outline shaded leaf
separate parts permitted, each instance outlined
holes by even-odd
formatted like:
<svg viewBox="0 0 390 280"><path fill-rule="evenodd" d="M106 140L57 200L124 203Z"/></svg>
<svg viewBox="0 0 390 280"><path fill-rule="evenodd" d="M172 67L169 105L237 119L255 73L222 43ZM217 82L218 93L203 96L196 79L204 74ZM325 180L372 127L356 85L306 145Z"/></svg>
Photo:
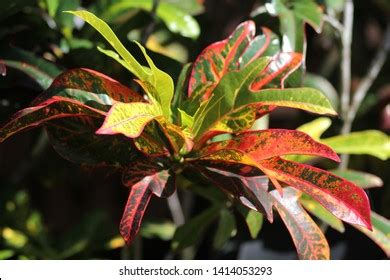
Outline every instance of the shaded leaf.
<svg viewBox="0 0 390 280"><path fill-rule="evenodd" d="M364 189L383 186L383 182L382 179L372 174L359 171L351 170L344 170L334 169L332 170L328 170L334 174L354 183L360 187Z"/></svg>
<svg viewBox="0 0 390 280"><path fill-rule="evenodd" d="M89 116L97 118L104 118L105 113L101 111L85 105L75 100L61 97L52 97L52 98L42 103L37 106L26 108L16 113L5 125L0 128L0 142L1 142L19 131L32 127L40 125L50 120L61 118L79 116Z"/></svg>
<svg viewBox="0 0 390 280"><path fill-rule="evenodd" d="M318 202L306 195L302 195L299 201L304 208L322 221L330 226L334 229L344 234L345 228L342 222L332 214Z"/></svg>
<svg viewBox="0 0 390 280"><path fill-rule="evenodd" d="M262 227L263 223L263 215L260 213L256 211L240 206L237 207L237 208L239 212L243 217L244 218L250 234L252 239L258 238L257 237Z"/></svg>
<svg viewBox="0 0 390 280"><path fill-rule="evenodd" d="M373 225L373 227L372 231L370 231L365 228L359 226L355 226L358 230L362 232L376 243L385 253L388 258L390 258L390 221L387 219L379 215L374 212L371 212L371 217Z"/></svg>
<svg viewBox="0 0 390 280"><path fill-rule="evenodd" d="M363 226L371 230L370 207L366 193L360 188L354 184L328 172L314 167L285 160L276 157L271 159L261 161L261 166L267 175L294 187L306 193L319 202L334 215L340 219L346 222Z"/></svg>
<svg viewBox="0 0 390 280"><path fill-rule="evenodd" d="M236 226L235 218L233 214L231 213L226 209L222 208L220 212L219 220L216 233L215 234L213 242L213 247L218 250L222 248L225 244L236 232L237 231Z"/></svg>
<svg viewBox="0 0 390 280"><path fill-rule="evenodd" d="M130 245L139 231L140 225L142 221L143 216L152 194L149 188L150 178L146 176L146 178L134 185L130 186L130 192L124 211L120 224L120 233L123 238L128 245Z"/></svg>
<svg viewBox="0 0 390 280"><path fill-rule="evenodd" d="M151 192L155 195L159 197L167 197L171 195L175 190L175 175L173 171L168 168L164 167L162 163L154 161L149 161L146 159L140 159L133 163L123 172L122 181L124 185L129 186L135 185L141 183L146 184Z"/></svg>
<svg viewBox="0 0 390 280"><path fill-rule="evenodd" d="M173 237L176 227L172 222L168 221L149 221L147 220L142 223L142 226L140 232L141 235L146 238L158 238L165 241L171 240Z"/></svg>
<svg viewBox="0 0 390 280"><path fill-rule="evenodd" d="M212 206L196 216L187 221L187 222L176 229L172 242L171 246L173 251L178 251L191 246L196 245L200 241L209 225L218 217L219 213L219 206Z"/></svg>
<svg viewBox="0 0 390 280"><path fill-rule="evenodd" d="M373 130L368 130L364 131L354 132L346 135L340 135L320 140L321 142L333 148L336 152L344 154L366 154L374 156L382 160L387 160L390 156L390 140L389 136L379 131Z"/></svg>
<svg viewBox="0 0 390 280"><path fill-rule="evenodd" d="M142 132L147 123L148 123L155 118L162 115L162 113L158 107L153 105L154 104L136 102L132 103L124 103L118 102L112 106L102 126L95 132L98 134L122 134L130 138L135 138L139 136Z"/></svg>
<svg viewBox="0 0 390 280"><path fill-rule="evenodd" d="M279 193L275 191L270 192L274 199L274 206L277 210L290 233L294 243L300 259L312 260L317 259L329 259L330 253L329 246L322 232L310 217L299 204L298 201L299 195L297 191L291 188L285 188L283 194L282 198Z"/></svg>

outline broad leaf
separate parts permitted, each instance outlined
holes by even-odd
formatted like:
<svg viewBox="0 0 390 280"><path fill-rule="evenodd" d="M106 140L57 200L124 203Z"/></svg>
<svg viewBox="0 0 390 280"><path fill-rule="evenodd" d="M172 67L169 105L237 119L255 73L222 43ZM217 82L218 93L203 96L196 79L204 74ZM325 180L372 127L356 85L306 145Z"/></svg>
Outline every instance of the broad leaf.
<svg viewBox="0 0 390 280"><path fill-rule="evenodd" d="M297 163L281 159L276 157L271 159L261 161L260 163L262 168L267 175L294 187L306 193L319 202L334 215L340 219L346 222L363 226L371 230L370 209L369 202L366 193L360 188L354 184L328 172L311 166Z"/></svg>
<svg viewBox="0 0 390 280"><path fill-rule="evenodd" d="M362 232L375 242L385 253L388 258L390 258L390 221L387 219L379 215L374 212L371 212L371 217L373 225L373 230L371 231L367 230L367 229L362 227L356 226L354 227L356 228Z"/></svg>
<svg viewBox="0 0 390 280"><path fill-rule="evenodd" d="M192 95L196 88L207 82L211 82L213 86L208 88L202 94L202 99L208 99L214 88L226 73L242 68L265 52L271 40L271 31L267 29L263 29L264 34L255 37L255 25L253 21L247 21L240 24L232 34L225 40L214 43L203 50L194 63L189 83L188 96Z"/></svg>
<svg viewBox="0 0 390 280"><path fill-rule="evenodd" d="M216 249L221 249L230 238L235 235L237 230L236 228L236 224L234 215L226 209L222 208L220 212L219 220L216 233L215 234L213 242L213 247Z"/></svg>
<svg viewBox="0 0 390 280"><path fill-rule="evenodd" d="M308 123L306 123L302 125L297 128L298 131L304 132L309 135L314 139L319 140L323 133L330 127L331 123L331 118L322 117L314 120Z"/></svg>
<svg viewBox="0 0 390 280"><path fill-rule="evenodd" d="M322 232L310 217L298 203L299 195L297 191L291 188L284 188L283 198L277 191L272 191L271 194L274 199L274 206L277 210L290 233L294 243L300 259L312 260L317 259L329 259L330 253L329 246Z"/></svg>
<svg viewBox="0 0 390 280"><path fill-rule="evenodd" d="M323 222L327 224L333 228L334 229L342 233L346 230L345 229L343 223L326 209L319 203L313 199L306 195L302 195L299 200L299 201L304 208L315 216Z"/></svg>
<svg viewBox="0 0 390 280"><path fill-rule="evenodd" d="M126 243L130 245L139 231L140 225L142 221L143 216L152 194L149 188L150 178L146 177L145 179L134 185L130 186L130 193L124 211L120 224L120 233Z"/></svg>
<svg viewBox="0 0 390 280"><path fill-rule="evenodd" d="M150 191L155 195L159 197L167 197L171 195L175 190L175 175L173 171L168 168L164 167L162 163L145 159L140 159L131 164L123 173L122 181L124 185L129 186L135 185L140 182L147 184Z"/></svg>
<svg viewBox="0 0 390 280"><path fill-rule="evenodd" d="M136 102L132 103L124 103L118 102L112 106L102 126L95 132L98 134L122 134L130 138L135 138L139 136L142 132L147 123L148 123L155 118L162 115L160 108L152 104Z"/></svg>
<svg viewBox="0 0 390 280"><path fill-rule="evenodd" d="M97 118L103 118L106 114L101 111L85 105L75 100L67 98L58 97L54 97L36 106L27 108L20 111L15 114L10 121L7 122L4 126L0 127L0 142L2 142L9 137L22 130L40 125L50 120L54 119L79 116L89 116Z"/></svg>
<svg viewBox="0 0 390 280"><path fill-rule="evenodd" d="M328 170L332 173L345 179L354 183L360 187L364 189L379 187L383 186L383 182L382 179L372 174L359 171L351 170L344 170L334 169L332 170Z"/></svg>
<svg viewBox="0 0 390 280"><path fill-rule="evenodd" d="M353 132L347 135L343 135L335 136L330 138L322 139L321 142L327 145L332 147L336 152L344 154L366 154L374 156L382 160L387 160L390 156L390 140L389 136L379 131L373 130L368 130L366 131Z"/></svg>
<svg viewBox="0 0 390 280"><path fill-rule="evenodd" d="M137 43L143 53L148 64L149 68L142 66L127 50L122 44L108 25L103 21L91 13L84 11L72 11L74 12L69 12L81 18L95 28L111 45L118 53L121 58L117 57L122 65L123 65L137 77L142 81L150 83L158 92L161 102L160 107L161 105L165 118L170 119L171 115L171 103L174 88L172 78L166 73L156 67L153 62L147 54L145 50L141 45ZM111 52L111 57L113 57Z"/></svg>
<svg viewBox="0 0 390 280"><path fill-rule="evenodd" d="M171 32L180 34L185 37L195 39L199 36L200 32L200 28L197 22L193 17L186 13L177 6L165 1L161 1L158 5L156 12L156 14L166 25ZM117 2L110 6L109 5L108 11L105 12L103 17L108 19L113 18L121 12L133 8L137 8L142 9L147 11L151 11L153 4L153 0L134 0L130 1L121 1Z"/></svg>
<svg viewBox="0 0 390 280"><path fill-rule="evenodd" d="M189 220L184 224L182 226L178 227L174 235L172 242L172 248L175 252L191 246L196 245L200 241L206 230L214 220L218 217L219 213L219 206L213 206L204 211L198 215Z"/></svg>
<svg viewBox="0 0 390 280"><path fill-rule="evenodd" d="M311 112L322 114L336 114L329 102L319 91L307 88L285 89L278 89L250 90L254 80L258 86L256 79L259 72L265 68L269 62L269 58L259 58L240 71L228 73L223 77L218 85L213 91L213 95L204 107L197 111L195 115L194 134L197 140L201 139L203 135L230 114L248 106L281 106L302 109ZM281 54L282 59L289 54Z"/></svg>

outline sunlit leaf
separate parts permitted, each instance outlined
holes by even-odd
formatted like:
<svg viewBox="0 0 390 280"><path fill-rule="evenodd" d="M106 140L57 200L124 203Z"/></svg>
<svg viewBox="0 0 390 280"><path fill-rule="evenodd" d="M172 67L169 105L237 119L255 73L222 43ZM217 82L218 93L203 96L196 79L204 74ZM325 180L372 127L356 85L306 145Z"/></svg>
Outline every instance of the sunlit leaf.
<svg viewBox="0 0 390 280"><path fill-rule="evenodd" d="M389 136L380 131L372 130L367 130L365 131L353 132L349 134L345 135L340 135L329 138L323 139L322 138L321 142L333 148L336 152L344 154L366 154L374 156L382 160L387 160L390 156L390 140Z"/></svg>
<svg viewBox="0 0 390 280"><path fill-rule="evenodd" d="M142 132L147 123L148 123L155 118L162 115L162 113L158 106L154 106L153 104L136 102L132 103L124 103L118 102L111 107L103 124L95 133L102 134L122 134L130 138L135 138L139 136Z"/></svg>
<svg viewBox="0 0 390 280"><path fill-rule="evenodd" d="M276 191L272 191L271 194L274 198L274 206L277 210L290 233L294 243L300 259L329 259L330 255L329 245L328 244L325 237L322 232L310 217L299 204L298 201L299 196L296 190L289 188L284 188L283 197Z"/></svg>
<svg viewBox="0 0 390 280"><path fill-rule="evenodd" d="M269 159L261 161L261 166L267 175L294 187L306 193L319 202L334 215L340 219L346 222L363 226L371 230L370 208L368 199L366 193L360 188L352 183L334 175L329 172L310 166L289 161L278 158Z"/></svg>
<svg viewBox="0 0 390 280"><path fill-rule="evenodd" d="M308 123L306 123L302 125L297 128L298 131L304 132L309 135L314 139L319 140L323 133L330 127L331 123L331 118L322 117L314 120Z"/></svg>

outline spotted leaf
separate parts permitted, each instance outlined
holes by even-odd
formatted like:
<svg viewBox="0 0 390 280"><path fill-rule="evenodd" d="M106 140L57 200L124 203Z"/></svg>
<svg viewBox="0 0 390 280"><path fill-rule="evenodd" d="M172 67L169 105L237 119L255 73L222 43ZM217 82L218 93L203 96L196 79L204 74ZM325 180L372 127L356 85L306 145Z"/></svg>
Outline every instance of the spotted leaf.
<svg viewBox="0 0 390 280"><path fill-rule="evenodd" d="M298 203L299 193L292 188L285 188L282 197L277 191L271 191L271 196L273 197L274 205L290 233L297 251L300 259L310 260L325 259L329 259L330 255L330 251L329 246L324 235L320 229L310 217Z"/></svg>

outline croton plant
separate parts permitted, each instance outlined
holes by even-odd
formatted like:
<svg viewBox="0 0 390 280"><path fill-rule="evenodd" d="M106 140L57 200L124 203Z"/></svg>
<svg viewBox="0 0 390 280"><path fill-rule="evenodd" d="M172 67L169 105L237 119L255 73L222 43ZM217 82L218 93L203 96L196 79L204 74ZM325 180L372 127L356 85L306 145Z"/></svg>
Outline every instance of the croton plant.
<svg viewBox="0 0 390 280"><path fill-rule="evenodd" d="M175 88L172 78L155 65L143 47L137 43L148 65L143 65L134 58L121 43L107 24L87 11L77 11L72 13L91 25L107 40L114 50L99 49L105 54L113 58L135 75L138 91L129 88L99 72L83 68L68 70L57 76L48 88L32 102L31 106L16 113L0 130L0 142L27 128L43 125L55 150L66 159L82 165L110 167L120 170L123 175L123 183L129 190L129 196L120 225L120 232L127 244L131 244L138 232L151 196L168 197L176 191L177 176L184 176L189 180L202 180L220 189L232 205L240 205L262 213L269 221L273 222L273 210L277 211L290 232L300 259L329 259L329 247L323 233L301 206L300 196L317 201L332 214L345 222L371 229L370 206L365 192L353 183L331 173L312 166L287 160L286 155L311 155L324 157L334 161L339 161L337 154L329 147L316 141L306 134L296 130L276 129L254 130L255 121L279 107L295 108L322 115L337 115L330 103L320 91L310 88L289 88L289 75L301 66L302 54L280 52L278 38L268 29L262 27L260 35L255 36L255 24L251 21L242 22L227 39L215 43L204 49L193 64L184 67Z"/></svg>

